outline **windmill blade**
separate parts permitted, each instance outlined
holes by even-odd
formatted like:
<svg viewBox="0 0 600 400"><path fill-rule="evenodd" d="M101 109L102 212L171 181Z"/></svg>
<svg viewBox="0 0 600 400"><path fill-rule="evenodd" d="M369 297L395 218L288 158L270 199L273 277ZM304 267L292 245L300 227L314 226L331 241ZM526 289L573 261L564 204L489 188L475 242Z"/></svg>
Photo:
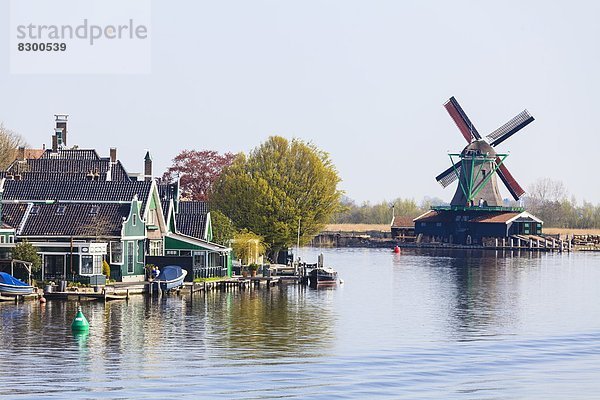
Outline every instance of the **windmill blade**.
<svg viewBox="0 0 600 400"><path fill-rule="evenodd" d="M452 96L444 105L444 106L467 141L467 142L471 143L474 137L476 139L481 139L481 136L478 132L465 113L462 109L457 100Z"/></svg>
<svg viewBox="0 0 600 400"><path fill-rule="evenodd" d="M516 181L505 165L499 157L496 158L496 163L499 167L497 172L503 182L515 200L518 201L519 199L525 192L522 188Z"/></svg>
<svg viewBox="0 0 600 400"><path fill-rule="evenodd" d="M437 176L436 179L444 188L448 186L457 179L460 173L462 165L462 160L461 160Z"/></svg>
<svg viewBox="0 0 600 400"><path fill-rule="evenodd" d="M488 135L487 134L488 141L491 146L495 146L507 139L514 134L533 121L534 119L527 110L524 110L505 124L500 127Z"/></svg>

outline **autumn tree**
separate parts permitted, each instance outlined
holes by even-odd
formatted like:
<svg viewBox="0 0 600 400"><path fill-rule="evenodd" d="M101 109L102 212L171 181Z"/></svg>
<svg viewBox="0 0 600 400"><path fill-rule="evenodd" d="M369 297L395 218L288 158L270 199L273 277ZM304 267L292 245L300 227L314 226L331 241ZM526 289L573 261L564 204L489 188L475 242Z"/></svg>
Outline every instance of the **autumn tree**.
<svg viewBox="0 0 600 400"><path fill-rule="evenodd" d="M173 159L173 165L169 167L162 177L164 181L171 182L179 177L182 197L191 200L207 200L213 184L226 166L230 165L235 157L235 155L231 153L220 154L216 151L204 150L200 151L196 150L184 150Z"/></svg>
<svg viewBox="0 0 600 400"><path fill-rule="evenodd" d="M312 144L295 139L290 141L282 137L274 136L256 148L247 157L243 154L238 155L230 166L225 169L215 184L211 199L214 206L230 218L239 229L245 228L263 237L269 249L271 258L275 259L279 251L296 243L298 226L300 226L300 243L304 244L321 231L339 206L341 191L337 188L340 178L328 154Z"/></svg>
<svg viewBox="0 0 600 400"><path fill-rule="evenodd" d="M22 146L26 146L26 143L22 136L15 132L5 127L4 124L0 123L0 170L5 170L15 159L16 152L17 148Z"/></svg>

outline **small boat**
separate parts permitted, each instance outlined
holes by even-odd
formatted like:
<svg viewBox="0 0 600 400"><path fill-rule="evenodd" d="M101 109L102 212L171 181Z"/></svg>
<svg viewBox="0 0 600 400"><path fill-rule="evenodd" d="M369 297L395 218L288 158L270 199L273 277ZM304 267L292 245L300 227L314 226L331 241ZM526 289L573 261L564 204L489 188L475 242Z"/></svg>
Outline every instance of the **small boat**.
<svg viewBox="0 0 600 400"><path fill-rule="evenodd" d="M333 285L337 284L338 278L338 274L333 268L324 266L324 258L322 253L318 257L318 261L316 265L313 264L313 267L308 274L310 283L311 286L328 285Z"/></svg>
<svg viewBox="0 0 600 400"><path fill-rule="evenodd" d="M333 285L337 284L338 278L338 273L333 268L329 267L325 267L321 266L312 269L309 273L310 284L313 286L324 285Z"/></svg>
<svg viewBox="0 0 600 400"><path fill-rule="evenodd" d="M187 271L179 266L167 266L162 269L160 273L153 282L156 286L158 288L163 291L166 291L177 288L183 285L183 281L187 274Z"/></svg>
<svg viewBox="0 0 600 400"><path fill-rule="evenodd" d="M0 294L17 295L26 295L31 294L35 291L35 287L29 285L16 278L9 274L4 272L0 272Z"/></svg>

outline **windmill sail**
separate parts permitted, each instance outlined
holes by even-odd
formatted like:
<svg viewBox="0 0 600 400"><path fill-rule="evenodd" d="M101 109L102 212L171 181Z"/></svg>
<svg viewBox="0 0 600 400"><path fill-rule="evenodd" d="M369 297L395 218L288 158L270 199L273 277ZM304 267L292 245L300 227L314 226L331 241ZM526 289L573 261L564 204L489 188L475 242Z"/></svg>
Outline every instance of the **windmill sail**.
<svg viewBox="0 0 600 400"><path fill-rule="evenodd" d="M533 121L534 119L526 109L506 123L488 135L487 134L488 141L492 146L496 146L514 134Z"/></svg>
<svg viewBox="0 0 600 400"><path fill-rule="evenodd" d="M460 161L455 164L437 176L436 179L444 188L448 186L456 180L460 174L462 166L462 161Z"/></svg>
<svg viewBox="0 0 600 400"><path fill-rule="evenodd" d="M444 106L465 138L469 143L475 139L479 140L481 137L477 130L459 104L457 100L452 96L444 105Z"/></svg>
<svg viewBox="0 0 600 400"><path fill-rule="evenodd" d="M525 190L517 183L515 179L512 175L508 170L504 163L502 163L501 159L496 157L496 162L499 166L498 170L498 174L513 197L517 202L521 196L525 193Z"/></svg>

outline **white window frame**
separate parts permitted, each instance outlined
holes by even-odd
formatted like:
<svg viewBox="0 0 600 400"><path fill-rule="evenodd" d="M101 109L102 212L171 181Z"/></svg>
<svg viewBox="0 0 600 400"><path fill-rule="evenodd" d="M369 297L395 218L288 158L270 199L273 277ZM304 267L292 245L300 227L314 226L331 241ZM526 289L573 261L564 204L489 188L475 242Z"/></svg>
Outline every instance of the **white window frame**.
<svg viewBox="0 0 600 400"><path fill-rule="evenodd" d="M152 256L162 256L162 240L150 240L149 247L149 255Z"/></svg>
<svg viewBox="0 0 600 400"><path fill-rule="evenodd" d="M110 263L113 264L117 265L121 265L124 263L123 256L123 242L119 241L112 241L109 243L109 247ZM115 260L113 257L113 244L119 244L120 246L120 261Z"/></svg>
<svg viewBox="0 0 600 400"><path fill-rule="evenodd" d="M94 254L85 254L80 256L80 262L79 275L86 276L101 275L102 271L102 262L103 258L102 255ZM83 271L84 259L91 259L91 272L86 271L86 272Z"/></svg>
<svg viewBox="0 0 600 400"><path fill-rule="evenodd" d="M136 257L135 253L136 247L134 241L127 241L127 273L132 275L135 271L135 259Z"/></svg>

